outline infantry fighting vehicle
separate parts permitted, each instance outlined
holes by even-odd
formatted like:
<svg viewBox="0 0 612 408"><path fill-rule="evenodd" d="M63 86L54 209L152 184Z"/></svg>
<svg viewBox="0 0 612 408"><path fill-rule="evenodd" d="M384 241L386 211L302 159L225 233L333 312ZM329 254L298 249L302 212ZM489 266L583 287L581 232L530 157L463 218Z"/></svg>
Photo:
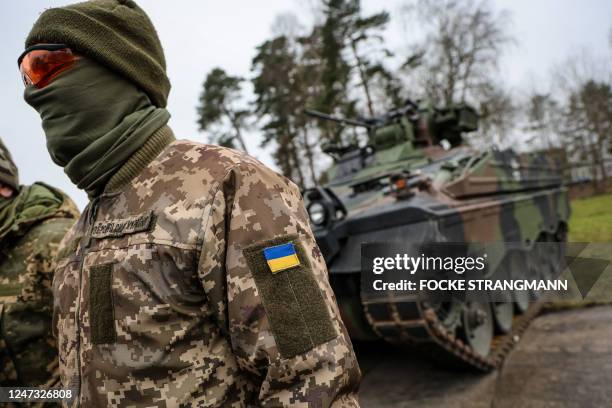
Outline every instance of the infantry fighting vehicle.
<svg viewBox="0 0 612 408"><path fill-rule="evenodd" d="M323 150L334 159L333 166L325 173L326 183L305 191L304 196L317 242L325 258L343 318L351 336L358 340L386 339L390 343L420 347L440 359L484 370L498 367L542 304L533 300L537 295L516 291L507 302L478 302L454 300L433 302L419 297L411 300L397 298L395 292L381 291L365 297L361 287L361 244L365 242L499 242L505 249L488 260L491 272L535 278L550 276L560 267L562 245L541 246L537 243L564 243L570 209L558 164L544 155L530 154L519 155L512 150L478 149L463 144L463 134L477 130L478 114L467 104L440 108L408 101L406 105L376 118L343 119L314 111L306 112L333 126L352 126L351 135L358 128L365 129L361 143L323 146Z"/></svg>

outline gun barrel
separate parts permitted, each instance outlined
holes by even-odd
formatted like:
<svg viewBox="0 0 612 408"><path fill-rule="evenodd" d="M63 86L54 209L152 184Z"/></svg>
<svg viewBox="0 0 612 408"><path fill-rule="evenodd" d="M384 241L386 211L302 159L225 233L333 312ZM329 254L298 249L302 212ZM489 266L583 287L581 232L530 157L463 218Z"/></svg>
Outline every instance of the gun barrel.
<svg viewBox="0 0 612 408"><path fill-rule="evenodd" d="M342 118L335 117L318 111L312 110L306 110L305 113L309 115L321 119L328 120L344 124L353 126L369 128L370 126L366 123L357 120Z"/></svg>

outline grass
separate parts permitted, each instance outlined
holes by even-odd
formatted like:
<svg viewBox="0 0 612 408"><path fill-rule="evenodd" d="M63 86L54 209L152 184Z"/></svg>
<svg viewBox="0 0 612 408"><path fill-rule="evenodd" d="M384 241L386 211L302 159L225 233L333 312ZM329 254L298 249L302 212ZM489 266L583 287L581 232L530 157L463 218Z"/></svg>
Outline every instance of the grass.
<svg viewBox="0 0 612 408"><path fill-rule="evenodd" d="M586 247L581 253L581 257L610 259L609 247L612 242L612 193L585 198L572 200L571 205L572 211L569 223L568 242L595 243ZM612 267L608 266L589 293L586 299L577 299L578 295L575 289L569 288L573 295L569 295L569 299L557 299L545 305L544 310L550 312L612 303ZM568 280L573 281L573 277Z"/></svg>
<svg viewBox="0 0 612 408"><path fill-rule="evenodd" d="M587 198L572 200L571 205L572 211L569 224L569 233L568 240L571 242L612 242L612 194L606 194Z"/></svg>

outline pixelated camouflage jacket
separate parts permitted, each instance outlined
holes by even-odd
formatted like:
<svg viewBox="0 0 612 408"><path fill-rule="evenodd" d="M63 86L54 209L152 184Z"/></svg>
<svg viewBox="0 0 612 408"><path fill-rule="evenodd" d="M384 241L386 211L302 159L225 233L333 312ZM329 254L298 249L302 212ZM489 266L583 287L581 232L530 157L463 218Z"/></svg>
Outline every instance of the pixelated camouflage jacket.
<svg viewBox="0 0 612 408"><path fill-rule="evenodd" d="M177 406L356 407L360 370L328 280L326 266L313 237L298 187L256 160L232 149L175 140L125 186L94 198L63 242L54 282L54 329L58 339L62 385L76 390L81 406L140 406L173 407ZM273 273L264 256L264 249L290 243L297 256L290 268Z"/></svg>
<svg viewBox="0 0 612 408"><path fill-rule="evenodd" d="M49 387L59 383L59 377L56 342L53 338L51 328L53 303L51 288L54 265L53 261L61 240L73 224L79 214L73 202L60 191L41 183L36 183L31 186L22 187L17 197L13 200L10 217L3 221L0 231L0 386L40 386Z"/></svg>

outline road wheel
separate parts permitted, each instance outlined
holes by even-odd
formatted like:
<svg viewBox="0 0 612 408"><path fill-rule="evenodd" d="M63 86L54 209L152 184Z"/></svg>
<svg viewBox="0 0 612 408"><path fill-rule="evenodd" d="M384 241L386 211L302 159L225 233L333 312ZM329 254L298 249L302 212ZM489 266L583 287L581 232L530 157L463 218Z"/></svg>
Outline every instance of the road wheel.
<svg viewBox="0 0 612 408"><path fill-rule="evenodd" d="M495 331L500 334L505 334L509 333L512 327L514 311L514 307L513 303L507 302L497 302L491 303L495 324Z"/></svg>
<svg viewBox="0 0 612 408"><path fill-rule="evenodd" d="M477 354L484 356L488 355L491 349L491 343L493 338L494 328L493 315L490 303L469 302L464 305L462 313L462 336L468 346Z"/></svg>

